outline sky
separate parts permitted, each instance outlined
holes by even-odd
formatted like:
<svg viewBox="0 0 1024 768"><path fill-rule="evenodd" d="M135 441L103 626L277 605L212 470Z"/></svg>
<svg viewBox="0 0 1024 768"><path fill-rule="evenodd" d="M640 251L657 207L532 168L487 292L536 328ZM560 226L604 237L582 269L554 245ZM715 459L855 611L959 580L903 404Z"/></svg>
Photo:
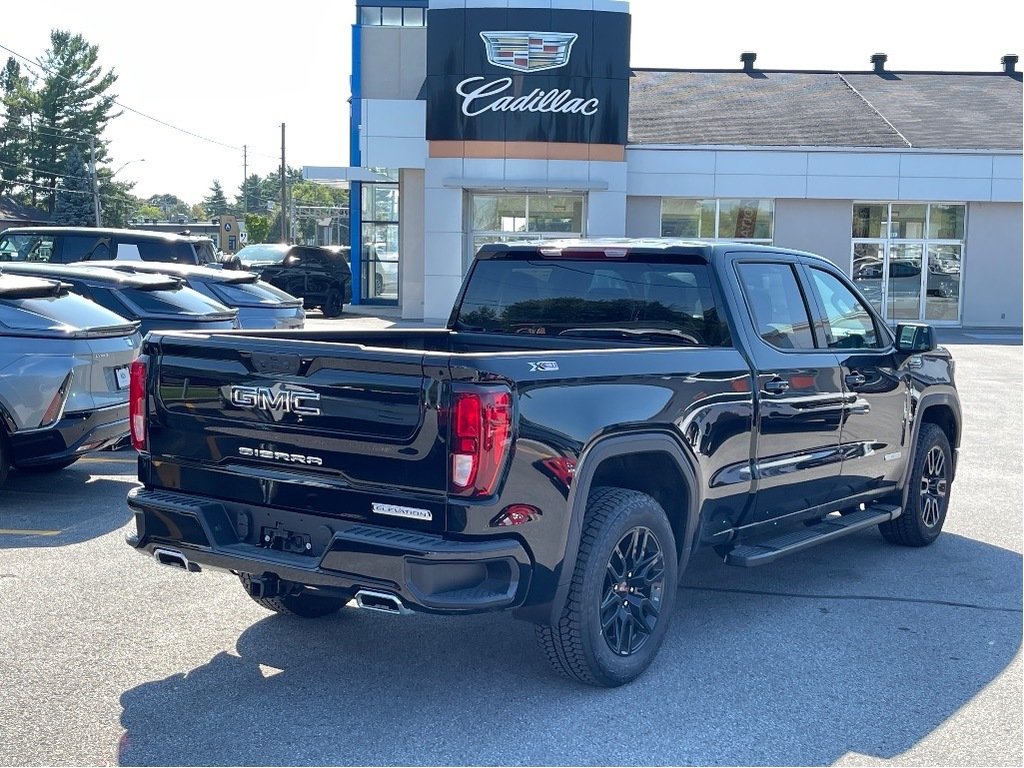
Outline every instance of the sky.
<svg viewBox="0 0 1024 768"><path fill-rule="evenodd" d="M47 0L46 4L18 3L4 12L0 44L34 61L47 50L51 29L65 29L98 46L100 65L119 75L113 91L124 112L108 126L110 168L119 180L133 181L135 195L174 194L191 204L208 195L213 181L218 179L230 200L244 180L243 147L248 147L248 172L266 176L280 167L281 123L285 124L285 156L290 167L348 165L348 104L354 0L305 0L289 3L178 0L173 5L139 7L109 0ZM858 0L854 2L734 0L724 3L691 2L687 0L632 0L631 65L639 67L688 68L739 68L741 51L756 51L758 68L868 70L872 53L887 53L889 70L999 71L1001 55L1022 52L1024 12L1003 1L981 0L971 3Z"/></svg>

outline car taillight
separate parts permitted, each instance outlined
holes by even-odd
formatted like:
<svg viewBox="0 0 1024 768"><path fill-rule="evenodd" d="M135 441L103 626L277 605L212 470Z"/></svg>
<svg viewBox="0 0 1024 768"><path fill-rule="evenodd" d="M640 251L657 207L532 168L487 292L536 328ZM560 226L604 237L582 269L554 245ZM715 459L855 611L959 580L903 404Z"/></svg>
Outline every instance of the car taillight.
<svg viewBox="0 0 1024 768"><path fill-rule="evenodd" d="M451 429L452 433L450 491L465 496L488 496L495 492L499 476L510 447L512 422L512 401L510 392L479 389L472 391L458 391L453 394Z"/></svg>
<svg viewBox="0 0 1024 768"><path fill-rule="evenodd" d="M139 451L146 451L146 387L147 369L146 358L140 356L132 362L130 368L129 410L130 434L133 448Z"/></svg>

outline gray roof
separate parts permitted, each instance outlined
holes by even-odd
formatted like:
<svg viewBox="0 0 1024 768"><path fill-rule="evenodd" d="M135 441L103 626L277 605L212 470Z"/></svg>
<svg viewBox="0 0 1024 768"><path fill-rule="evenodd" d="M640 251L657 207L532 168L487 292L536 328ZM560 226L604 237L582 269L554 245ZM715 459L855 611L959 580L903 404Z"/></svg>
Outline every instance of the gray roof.
<svg viewBox="0 0 1024 768"><path fill-rule="evenodd" d="M29 224L47 222L51 221L51 216L46 211L22 204L9 197L0 196L0 221L5 226L20 224Z"/></svg>
<svg viewBox="0 0 1024 768"><path fill-rule="evenodd" d="M629 144L876 147L881 148L990 149L1022 150L1022 91L1020 74L990 73L854 73L757 70L697 70L673 71L637 69L630 85Z"/></svg>

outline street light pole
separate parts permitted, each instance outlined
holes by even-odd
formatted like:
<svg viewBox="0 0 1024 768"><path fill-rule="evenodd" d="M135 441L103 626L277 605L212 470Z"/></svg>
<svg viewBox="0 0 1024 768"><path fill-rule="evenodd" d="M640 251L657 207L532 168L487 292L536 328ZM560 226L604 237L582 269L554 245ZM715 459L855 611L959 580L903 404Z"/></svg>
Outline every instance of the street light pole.
<svg viewBox="0 0 1024 768"><path fill-rule="evenodd" d="M99 194L98 173L95 154L95 138L90 136L90 162L92 174L93 197L95 220L95 226L98 228L102 226L101 219L101 211Z"/></svg>

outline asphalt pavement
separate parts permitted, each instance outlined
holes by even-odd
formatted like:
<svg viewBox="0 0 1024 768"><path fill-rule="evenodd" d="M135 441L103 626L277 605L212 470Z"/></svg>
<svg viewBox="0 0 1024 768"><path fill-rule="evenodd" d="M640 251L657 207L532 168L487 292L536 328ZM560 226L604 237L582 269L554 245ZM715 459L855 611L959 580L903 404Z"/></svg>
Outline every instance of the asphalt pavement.
<svg viewBox="0 0 1024 768"><path fill-rule="evenodd" d="M0 765L884 765L1022 765L1022 349L1006 339L964 337L952 342L965 419L960 465L945 531L935 546L914 550L887 545L873 529L756 569L729 568L709 552L691 562L666 642L650 670L633 684L612 691L585 687L554 677L535 647L532 628L501 614L454 618L425 616L397 617L352 610L325 619L301 620L270 614L252 602L229 573L191 574L158 565L123 543L133 526L123 498L135 482L135 459L130 450L87 457L63 472L40 477L12 472L0 498ZM394 320L357 317L330 323L352 327L384 327Z"/></svg>

